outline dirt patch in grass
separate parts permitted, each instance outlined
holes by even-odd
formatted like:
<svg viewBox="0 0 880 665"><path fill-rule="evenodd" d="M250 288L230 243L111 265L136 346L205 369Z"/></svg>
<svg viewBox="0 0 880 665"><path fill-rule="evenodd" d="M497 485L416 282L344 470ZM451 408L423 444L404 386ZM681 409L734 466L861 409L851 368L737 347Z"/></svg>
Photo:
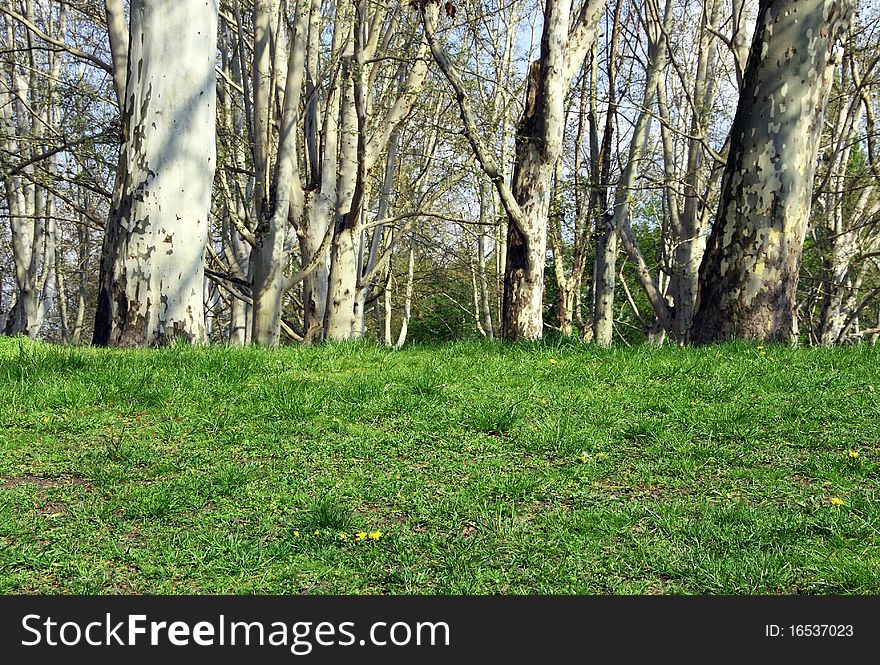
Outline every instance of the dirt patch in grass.
<svg viewBox="0 0 880 665"><path fill-rule="evenodd" d="M40 509L42 516L52 518L61 516L68 508L68 504L60 502L49 501Z"/></svg>
<svg viewBox="0 0 880 665"><path fill-rule="evenodd" d="M23 485L36 485L42 489L49 489L61 487L88 484L85 479L66 474L50 477L41 477L30 474L24 474L22 475L13 477L0 482L0 489L11 489Z"/></svg>

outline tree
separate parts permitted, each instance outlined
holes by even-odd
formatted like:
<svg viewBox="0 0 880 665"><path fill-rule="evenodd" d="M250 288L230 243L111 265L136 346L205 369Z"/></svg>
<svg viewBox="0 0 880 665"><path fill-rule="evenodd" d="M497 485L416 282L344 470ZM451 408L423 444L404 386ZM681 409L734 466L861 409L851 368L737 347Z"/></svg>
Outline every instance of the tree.
<svg viewBox="0 0 880 665"><path fill-rule="evenodd" d="M208 216L215 165L215 57L219 6L216 0L131 0L130 34L122 124L123 138L115 195L108 221L102 257L101 282L93 342L100 345L123 346L163 345L178 337L193 342L205 339L204 306L204 256L208 235Z"/></svg>
<svg viewBox="0 0 880 665"><path fill-rule="evenodd" d="M826 113L826 130L820 149L821 158L816 179L810 236L806 246L801 280L807 288L802 288L802 317L811 342L829 345L856 341L866 334L876 334L876 327L861 325L864 320L876 321L876 317L868 317L872 304L880 293L877 280L877 258L880 254L880 235L877 224L880 214L880 159L875 144L877 133L876 116L880 103L877 94L880 61L876 56L876 39L859 16L850 31Z"/></svg>
<svg viewBox="0 0 880 665"><path fill-rule="evenodd" d="M816 155L836 59L836 42L845 33L852 13L850 3L836 0L761 0L755 31L730 140L730 153L723 179L720 205L700 268L698 301L689 337L696 344L734 338L795 342L798 336L796 294L803 244L810 212Z"/></svg>
<svg viewBox="0 0 880 665"><path fill-rule="evenodd" d="M35 338L39 335L57 290L56 269L58 235L55 217L56 201L54 195L38 175L38 161L50 173L57 169L57 151L45 156L40 145L47 134L57 133L59 124L59 97L56 83L59 79L61 55L51 50L37 50L35 37L60 42L66 30L66 8L61 7L56 15L50 7L39 19L33 3L27 0L20 15L9 8L2 9L6 16L5 49L10 55L6 68L0 75L0 142L5 153L24 163L4 171L3 181L10 228L15 280L14 301L5 328L8 333L26 335ZM25 28L20 35L10 18L14 18ZM45 23L45 32L37 23Z"/></svg>
<svg viewBox="0 0 880 665"><path fill-rule="evenodd" d="M402 8L393 4L341 3L335 8L330 49L321 38L323 18L320 1L298 2L286 68L281 69L287 36L278 0L258 0L254 6L254 163L258 181L254 192L256 229L243 231L252 238L253 341L270 347L279 343L284 299L294 287L303 282L303 337L307 342L356 338L362 335L361 262L365 239L362 220L367 176L385 152L396 128L405 120L415 103L428 72L422 53L426 47L399 29L398 11ZM292 275L286 274L295 239L299 240L302 267ZM393 41L405 49L405 57L387 57ZM386 95L380 95L383 75L395 82L384 84ZM397 76L387 77L396 68Z"/></svg>
<svg viewBox="0 0 880 665"><path fill-rule="evenodd" d="M572 18L572 0L545 0L540 58L531 63L528 75L525 107L517 132L513 183L509 187L503 178L503 172L481 139L468 96L456 67L437 40L435 16L428 9L430 2L420 3L425 32L435 60L454 89L467 138L483 170L497 188L509 221L508 227L501 334L507 340L538 339L543 335L543 300L545 260L552 182L557 162L561 155L565 115L565 96L575 71L583 62L596 37L599 19L604 11L607 0L585 0Z"/></svg>

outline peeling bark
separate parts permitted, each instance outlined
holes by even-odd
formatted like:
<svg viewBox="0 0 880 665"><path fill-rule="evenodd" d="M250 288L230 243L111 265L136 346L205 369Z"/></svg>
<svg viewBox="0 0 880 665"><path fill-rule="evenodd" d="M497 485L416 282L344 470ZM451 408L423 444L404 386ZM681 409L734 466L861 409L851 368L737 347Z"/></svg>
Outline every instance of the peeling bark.
<svg viewBox="0 0 880 665"><path fill-rule="evenodd" d="M762 0L741 94L731 133L730 153L722 184L721 203L700 269L700 295L689 338L696 344L735 338L795 342L798 336L796 293L804 236L810 212L816 155L833 71L835 44L846 31L852 12L850 3L837 0Z"/></svg>
<svg viewBox="0 0 880 665"><path fill-rule="evenodd" d="M192 342L205 340L203 295L204 283L204 254L207 242L208 215L215 164L215 57L219 3L190 0L162 1L133 0L131 6L126 95L123 122L124 143L120 160L118 195L113 201L102 258L101 285L93 342L100 345L121 346L163 345L179 338Z"/></svg>

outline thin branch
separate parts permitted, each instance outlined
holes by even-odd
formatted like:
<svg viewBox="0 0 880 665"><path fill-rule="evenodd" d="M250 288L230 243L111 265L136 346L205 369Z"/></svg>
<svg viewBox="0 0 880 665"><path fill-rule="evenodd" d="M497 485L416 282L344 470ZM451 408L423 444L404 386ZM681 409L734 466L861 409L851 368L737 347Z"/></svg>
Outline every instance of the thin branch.
<svg viewBox="0 0 880 665"><path fill-rule="evenodd" d="M93 64L104 71L112 75L113 70L112 66L99 58L93 55L80 50L66 44L62 41L54 38L41 30L26 18L13 10L0 5L0 11L17 20L35 35L44 41L60 48L74 56L85 60Z"/></svg>

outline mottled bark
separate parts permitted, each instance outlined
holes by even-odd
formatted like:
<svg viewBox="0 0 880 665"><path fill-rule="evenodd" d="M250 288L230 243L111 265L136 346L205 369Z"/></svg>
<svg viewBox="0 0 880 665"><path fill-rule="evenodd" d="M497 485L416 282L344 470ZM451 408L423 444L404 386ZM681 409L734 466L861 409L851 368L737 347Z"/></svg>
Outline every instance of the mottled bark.
<svg viewBox="0 0 880 665"><path fill-rule="evenodd" d="M523 225L510 225L508 230L503 303L502 336L506 339L539 339L543 332L543 304L544 272L552 175L562 151L565 96L576 66L580 65L595 40L599 18L604 10L605 1L584 3L573 30L569 31L571 0L548 0L545 5L540 59L532 64L529 74L526 105L517 134L516 153L512 190L523 217Z"/></svg>
<svg viewBox="0 0 880 665"><path fill-rule="evenodd" d="M207 243L208 215L215 164L215 65L218 11L217 1L167 0L156 2L134 0L131 5L126 95L123 122L124 143L117 177L121 182L108 219L101 273L101 286L93 342L113 346L161 345L178 338L199 342L205 337L203 296L205 247Z"/></svg>
<svg viewBox="0 0 880 665"><path fill-rule="evenodd" d="M796 293L804 236L810 212L816 155L834 67L834 53L837 40L843 35L851 18L851 3L834 0L762 0L741 94L731 133L730 153L722 184L721 203L700 269L699 300L690 333L692 342L703 343L735 338L795 342L798 336Z"/></svg>

